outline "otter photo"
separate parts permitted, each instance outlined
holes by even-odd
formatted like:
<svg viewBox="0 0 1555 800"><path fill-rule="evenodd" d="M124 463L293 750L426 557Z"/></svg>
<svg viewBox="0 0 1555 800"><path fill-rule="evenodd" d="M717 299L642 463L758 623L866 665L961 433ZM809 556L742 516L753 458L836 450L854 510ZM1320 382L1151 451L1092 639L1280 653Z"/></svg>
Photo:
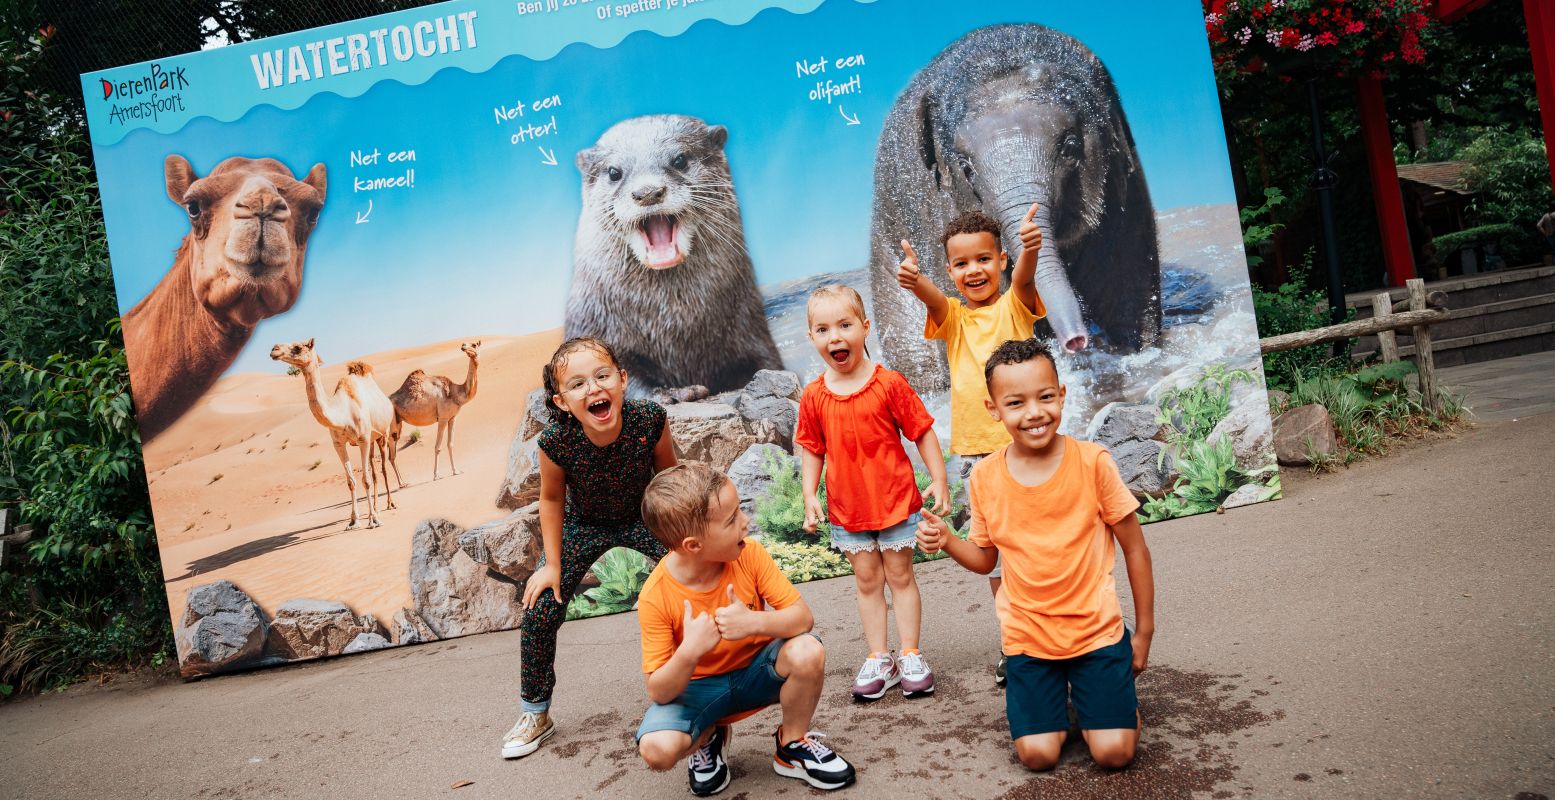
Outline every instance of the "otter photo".
<svg viewBox="0 0 1555 800"><path fill-rule="evenodd" d="M753 535L795 581L847 574L850 565L825 531L806 532L800 397L827 368L859 354L817 344L809 299L823 285L856 289L870 326L853 349L905 377L945 447L951 525L967 532L966 474L988 445L978 349L958 326L997 313L1005 338L1038 338L1051 350L1066 393L1060 432L1107 446L1148 522L1278 498L1279 485L1241 233L1200 6L1184 1L1131 5L1126 25L1105 7L1001 1L954 5L904 0L717 0L604 18L588 3L522 13L500 0L458 1L159 60L160 68L200 77L181 89L182 111L138 119L112 119L99 87L144 75L144 64L82 75L155 522L182 672L193 676L526 626L523 593L542 563L546 482L559 429L630 414L633 445L657 459L708 463L733 477ZM555 594L568 618L631 610L657 550L612 548ZM458 37L412 42L413 59L362 59L327 43L454 18ZM611 357L573 376L563 343L581 336L603 341ZM1227 410L1212 428L1187 423L1183 410L1208 398ZM1185 475L1215 473L1215 497L1187 493ZM319 60L276 71L276 53L312 52ZM608 493L565 489L568 514ZM662 411L667 451L646 427ZM921 487L931 472L907 441Z"/></svg>

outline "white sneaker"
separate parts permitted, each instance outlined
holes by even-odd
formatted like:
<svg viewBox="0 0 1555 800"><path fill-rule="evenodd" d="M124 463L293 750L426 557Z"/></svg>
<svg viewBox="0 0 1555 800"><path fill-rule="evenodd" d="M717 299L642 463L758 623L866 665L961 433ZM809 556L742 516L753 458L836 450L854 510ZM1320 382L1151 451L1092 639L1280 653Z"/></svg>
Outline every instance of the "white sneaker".
<svg viewBox="0 0 1555 800"><path fill-rule="evenodd" d="M932 694L934 690L934 676L921 652L904 653L898 660L898 669L901 677L900 684L904 696L909 698Z"/></svg>
<svg viewBox="0 0 1555 800"><path fill-rule="evenodd" d="M875 700L880 698L892 687L898 684L901 678L893 658L888 653L883 655L872 655L866 659L856 677L852 690L855 700Z"/></svg>

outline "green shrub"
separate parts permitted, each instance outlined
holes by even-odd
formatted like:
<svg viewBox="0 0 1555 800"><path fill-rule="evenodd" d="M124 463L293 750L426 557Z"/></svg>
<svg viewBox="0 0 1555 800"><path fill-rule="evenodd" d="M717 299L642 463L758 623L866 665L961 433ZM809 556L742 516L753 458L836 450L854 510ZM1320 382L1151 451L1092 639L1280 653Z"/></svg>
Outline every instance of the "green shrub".
<svg viewBox="0 0 1555 800"><path fill-rule="evenodd" d="M1531 224L1525 226L1497 223L1467 229L1438 236L1433 239L1440 259L1445 263L1450 262L1455 253L1464 248L1490 244L1504 258L1509 266L1519 266L1539 261L1544 251L1544 244Z"/></svg>
<svg viewBox="0 0 1555 800"><path fill-rule="evenodd" d="M566 616L568 620L618 613L631 610L653 566L645 556L630 548L618 547L607 552L590 570L600 581L600 585L574 596L569 603Z"/></svg>
<svg viewBox="0 0 1555 800"><path fill-rule="evenodd" d="M1259 337L1263 338L1326 327L1331 324L1327 310L1326 295L1323 291L1305 289L1301 283L1287 283L1270 292L1254 285L1252 290ZM1320 344L1286 351L1267 353L1262 356L1266 383L1269 388L1290 390L1297 374L1340 368L1349 361L1354 339L1343 341L1337 356L1333 344ZM1346 316L1347 320L1354 317L1352 309Z"/></svg>
<svg viewBox="0 0 1555 800"><path fill-rule="evenodd" d="M782 572L793 582L803 582L851 574L851 566L843 555L829 546L824 546L814 543L814 536L810 542L784 540L768 537L762 542Z"/></svg>
<svg viewBox="0 0 1555 800"><path fill-rule="evenodd" d="M825 547L830 545L830 526L822 525L814 535L802 529L805 515L802 480L799 466L795 461L769 452L764 466L772 482L765 497L756 502L756 525L768 538L788 542L821 542ZM817 491L824 512L826 503L824 473Z"/></svg>
<svg viewBox="0 0 1555 800"><path fill-rule="evenodd" d="M1256 377L1248 370L1230 369L1221 364L1207 364L1196 383L1186 387L1163 392L1159 400L1158 422L1165 426L1168 444L1180 448L1190 443L1204 440L1229 413L1231 390L1235 383L1255 383Z"/></svg>
<svg viewBox="0 0 1555 800"><path fill-rule="evenodd" d="M1534 223L1548 210L1550 192L1548 163L1543 139L1535 129L1500 130L1487 129L1461 151L1459 158L1470 162L1463 175L1469 188L1475 192L1474 210L1480 224L1507 224L1528 235L1532 235Z"/></svg>
<svg viewBox="0 0 1555 800"><path fill-rule="evenodd" d="M1232 494L1249 483L1262 485L1258 499L1265 500L1277 496L1280 491L1277 467L1272 463L1257 469L1245 470L1237 465L1232 437L1222 436L1212 443L1200 440L1190 442L1178 452L1175 463L1180 477L1172 490L1162 497L1147 500L1140 511L1144 523L1213 511Z"/></svg>

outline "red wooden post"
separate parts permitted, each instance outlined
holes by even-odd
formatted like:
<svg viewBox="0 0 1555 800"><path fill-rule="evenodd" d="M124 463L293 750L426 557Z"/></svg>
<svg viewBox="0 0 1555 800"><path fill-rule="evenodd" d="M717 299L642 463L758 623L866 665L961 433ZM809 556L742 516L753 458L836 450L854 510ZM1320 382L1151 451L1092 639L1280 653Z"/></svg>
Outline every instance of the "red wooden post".
<svg viewBox="0 0 1555 800"><path fill-rule="evenodd" d="M1407 280L1415 277L1415 268L1395 162L1390 128L1380 78L1360 77L1357 82L1360 120L1381 237L1388 286L1402 286Z"/></svg>
<svg viewBox="0 0 1555 800"><path fill-rule="evenodd" d="M1555 191L1555 0L1524 0L1524 11L1534 69L1536 86L1550 172L1552 191Z"/></svg>

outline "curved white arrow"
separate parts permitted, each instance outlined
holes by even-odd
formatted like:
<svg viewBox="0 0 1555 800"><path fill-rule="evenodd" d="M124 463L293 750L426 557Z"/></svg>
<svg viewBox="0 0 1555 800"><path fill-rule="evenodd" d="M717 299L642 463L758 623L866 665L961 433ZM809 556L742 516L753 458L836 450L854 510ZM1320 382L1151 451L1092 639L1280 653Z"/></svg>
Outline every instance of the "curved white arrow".
<svg viewBox="0 0 1555 800"><path fill-rule="evenodd" d="M369 206L366 212L358 211L356 214L356 224L363 224L369 221L369 217L372 210L372 200L369 198Z"/></svg>
<svg viewBox="0 0 1555 800"><path fill-rule="evenodd" d="M845 110L839 105L839 111L846 121L848 126L858 125L861 123L856 115L850 116L846 114Z"/></svg>
<svg viewBox="0 0 1555 800"><path fill-rule="evenodd" d="M554 166L558 163L555 158L554 151L547 151L544 147L537 146L543 156L541 164Z"/></svg>

